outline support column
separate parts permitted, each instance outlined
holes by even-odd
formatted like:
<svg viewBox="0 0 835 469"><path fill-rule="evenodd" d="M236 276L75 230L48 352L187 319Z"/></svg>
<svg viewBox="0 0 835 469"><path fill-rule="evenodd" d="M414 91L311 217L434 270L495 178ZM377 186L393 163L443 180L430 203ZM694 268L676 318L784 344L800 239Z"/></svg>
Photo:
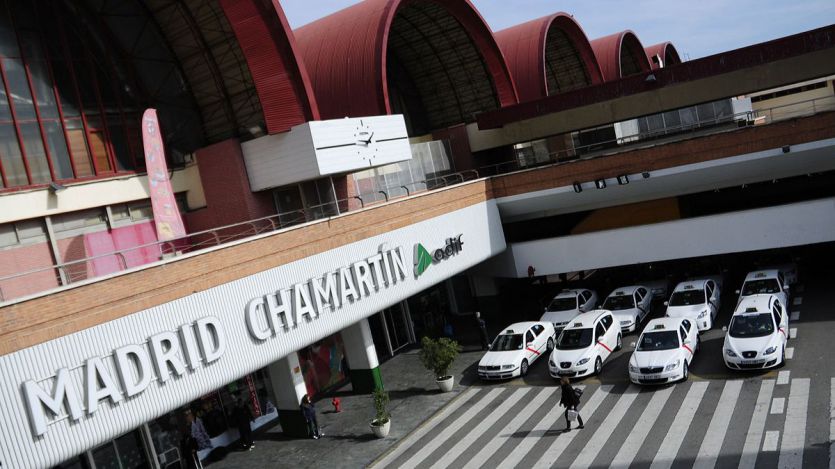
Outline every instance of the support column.
<svg viewBox="0 0 835 469"><path fill-rule="evenodd" d="M267 366L268 374L276 399L276 406L278 410L280 424L284 433L289 436L298 437L308 437L306 422L300 408L301 399L307 392L297 353L293 352L288 356Z"/></svg>
<svg viewBox="0 0 835 469"><path fill-rule="evenodd" d="M366 318L340 331L343 341L350 370L350 377L354 391L360 393L370 393L377 389L383 389L383 384L379 368L379 364L370 328Z"/></svg>

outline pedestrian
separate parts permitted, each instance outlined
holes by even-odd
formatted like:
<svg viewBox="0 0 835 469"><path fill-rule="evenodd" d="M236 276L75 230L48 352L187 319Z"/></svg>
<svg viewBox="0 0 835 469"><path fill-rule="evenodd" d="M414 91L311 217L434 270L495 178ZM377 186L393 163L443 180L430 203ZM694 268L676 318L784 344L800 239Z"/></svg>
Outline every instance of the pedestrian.
<svg viewBox="0 0 835 469"><path fill-rule="evenodd" d="M578 409L580 402L580 390L576 390L571 386L569 378L566 376L562 376L560 381L561 383L561 395L560 404L565 407L566 432L570 431L571 427L571 418L569 418L569 412L573 412L579 424L578 429L583 429L584 425L583 421L579 414Z"/></svg>
<svg viewBox="0 0 835 469"><path fill-rule="evenodd" d="M191 435L195 440L199 450L211 449L213 446L209 435L205 428L201 419L195 416L191 409L187 409L185 412L185 419Z"/></svg>
<svg viewBox="0 0 835 469"><path fill-rule="evenodd" d="M486 327L486 322L481 317L480 312L475 312L475 315L479 329L480 336L482 345L482 350L488 350L490 346L489 338Z"/></svg>
<svg viewBox="0 0 835 469"><path fill-rule="evenodd" d="M232 420L239 430L240 439L243 449L251 451L254 447L254 442L252 436L251 423L254 419L253 415L248 405L244 403L242 399L238 398L234 410L233 408Z"/></svg>
<svg viewBox="0 0 835 469"><path fill-rule="evenodd" d="M198 454L198 441L190 434L190 430L185 426L181 429L182 438L180 444L180 453L182 456L182 465L183 469L202 469L203 467Z"/></svg>
<svg viewBox="0 0 835 469"><path fill-rule="evenodd" d="M307 425L309 436L314 439L318 439L323 435L320 431L317 423L315 406L311 401L308 395L306 393L302 398L301 405L301 409Z"/></svg>

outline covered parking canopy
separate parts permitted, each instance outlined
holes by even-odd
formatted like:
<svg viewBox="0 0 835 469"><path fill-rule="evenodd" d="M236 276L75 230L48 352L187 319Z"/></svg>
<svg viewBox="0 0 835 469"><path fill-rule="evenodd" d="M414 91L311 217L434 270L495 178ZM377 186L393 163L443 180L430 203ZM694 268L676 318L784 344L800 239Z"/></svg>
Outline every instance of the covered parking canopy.
<svg viewBox="0 0 835 469"><path fill-rule="evenodd" d="M608 82L638 73L651 71L651 67L646 53L637 36L630 30L620 32L603 37L591 41L591 45L594 51L601 69L604 81Z"/></svg>
<svg viewBox="0 0 835 469"><path fill-rule="evenodd" d="M650 46L645 49L647 55L651 63L652 70L681 63L680 57L674 45L670 42L664 42Z"/></svg>
<svg viewBox="0 0 835 469"><path fill-rule="evenodd" d="M586 36L579 24L568 14L560 12L505 29L496 33L496 39L504 54L516 84L520 101L527 101L600 83L603 79L596 57Z"/></svg>
<svg viewBox="0 0 835 469"><path fill-rule="evenodd" d="M474 122L474 114L517 103L515 87L501 52L488 26L468 0L367 0L295 30L296 39L310 75L322 118L356 117L398 113L404 114L411 134L417 135L463 123Z"/></svg>

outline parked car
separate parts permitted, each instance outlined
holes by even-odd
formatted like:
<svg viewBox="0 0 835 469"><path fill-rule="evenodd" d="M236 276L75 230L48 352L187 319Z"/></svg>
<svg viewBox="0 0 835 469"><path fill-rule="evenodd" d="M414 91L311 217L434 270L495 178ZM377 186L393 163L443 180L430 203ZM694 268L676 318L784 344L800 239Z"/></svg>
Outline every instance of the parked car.
<svg viewBox="0 0 835 469"><path fill-rule="evenodd" d="M588 289L567 289L562 291L554 297L545 309L540 321L547 321L552 323L557 331L561 330L570 321L580 314L594 309L597 305L598 297L596 292Z"/></svg>
<svg viewBox="0 0 835 469"><path fill-rule="evenodd" d="M724 340L723 353L724 362L728 368L736 370L763 369L776 367L785 363L785 348L790 335L788 311L777 296L772 294L758 294L744 297L734 312Z"/></svg>
<svg viewBox="0 0 835 469"><path fill-rule="evenodd" d="M739 296L737 306L745 297L758 294L772 294L776 295L783 305L788 305L789 295L789 286L782 272L776 269L770 269L751 272L747 274L741 289L736 291Z"/></svg>
<svg viewBox="0 0 835 469"><path fill-rule="evenodd" d="M495 338L490 347L478 364L478 374L481 379L491 380L498 379L508 379L526 375L530 366L542 355L547 355L555 346L556 335L552 324L548 322L520 322L509 326Z"/></svg>
<svg viewBox="0 0 835 469"><path fill-rule="evenodd" d="M683 318L660 318L649 321L639 339L635 350L630 358L628 367L630 379L635 384L663 384L671 382L688 380L689 374L689 368L695 354L699 348L699 338L697 329L689 319Z"/></svg>
<svg viewBox="0 0 835 469"><path fill-rule="evenodd" d="M652 296L648 288L643 286L629 286L616 289L606 298L601 308L612 312L623 333L624 334L636 331L639 323L643 321L649 314L651 305Z"/></svg>
<svg viewBox="0 0 835 469"><path fill-rule="evenodd" d="M622 336L620 328L616 325L613 314L607 310L598 309L581 314L575 318L563 329L551 354L549 361L549 372L552 377L559 378L563 376L573 377L581 377L600 373L604 363L611 353L622 348Z"/></svg>
<svg viewBox="0 0 835 469"><path fill-rule="evenodd" d="M688 281L679 283L674 290L669 301L664 303L667 307L666 316L676 318L687 318L697 325L699 331L708 330L712 327L720 306L721 287L717 280L709 278Z"/></svg>

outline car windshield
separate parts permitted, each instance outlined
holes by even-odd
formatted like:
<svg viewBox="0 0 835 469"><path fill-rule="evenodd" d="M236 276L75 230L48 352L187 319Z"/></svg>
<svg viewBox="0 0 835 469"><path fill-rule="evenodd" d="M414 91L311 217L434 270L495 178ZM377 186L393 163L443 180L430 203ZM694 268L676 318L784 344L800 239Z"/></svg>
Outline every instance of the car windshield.
<svg viewBox="0 0 835 469"><path fill-rule="evenodd" d="M640 351L646 351L669 350L678 348L679 344L679 338L676 331L661 331L657 332L651 332L645 333L641 336L637 350Z"/></svg>
<svg viewBox="0 0 835 469"><path fill-rule="evenodd" d="M779 293L780 291L779 284L776 279L770 279L754 280L745 282L742 291L742 296L746 296L758 294Z"/></svg>
<svg viewBox="0 0 835 469"><path fill-rule="evenodd" d="M568 297L566 298L554 298L548 306L547 311L551 312L573 310L577 309L577 301L575 297Z"/></svg>
<svg viewBox="0 0 835 469"><path fill-rule="evenodd" d="M669 306L683 306L704 304L706 303L705 299L706 299L704 290L700 288L700 289L689 290L674 292L669 302Z"/></svg>
<svg viewBox="0 0 835 469"><path fill-rule="evenodd" d="M503 334L496 337L490 348L490 351L506 351L521 350L523 347L523 336L520 334Z"/></svg>
<svg viewBox="0 0 835 469"><path fill-rule="evenodd" d="M559 349L566 350L586 348L592 344L592 328L587 328L585 329L569 329L562 332L560 336L556 347Z"/></svg>
<svg viewBox="0 0 835 469"><path fill-rule="evenodd" d="M603 308L604 309L612 311L630 309L635 307L633 295L623 295L611 296L606 299L604 303Z"/></svg>
<svg viewBox="0 0 835 469"><path fill-rule="evenodd" d="M772 316L768 313L760 313L762 314L741 315L737 315L733 317L729 328L729 332L732 337L744 338L753 337L758 337L770 335L774 332L774 326Z"/></svg>

